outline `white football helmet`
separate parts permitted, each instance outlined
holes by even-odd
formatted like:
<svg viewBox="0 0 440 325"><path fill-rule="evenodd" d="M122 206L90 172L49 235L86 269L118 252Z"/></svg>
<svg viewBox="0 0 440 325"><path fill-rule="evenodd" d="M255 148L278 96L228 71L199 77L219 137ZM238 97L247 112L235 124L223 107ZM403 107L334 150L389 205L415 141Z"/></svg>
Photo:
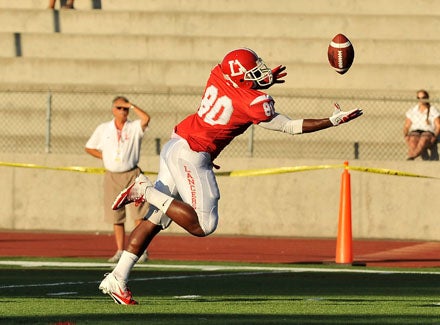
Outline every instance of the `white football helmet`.
<svg viewBox="0 0 440 325"><path fill-rule="evenodd" d="M225 76L225 78L233 83L235 87L250 89L252 88L257 89L260 87L270 86L273 81L273 77L271 69L267 67L263 60L252 50L247 48L241 48L229 52L223 59L220 65L222 71Z"/></svg>

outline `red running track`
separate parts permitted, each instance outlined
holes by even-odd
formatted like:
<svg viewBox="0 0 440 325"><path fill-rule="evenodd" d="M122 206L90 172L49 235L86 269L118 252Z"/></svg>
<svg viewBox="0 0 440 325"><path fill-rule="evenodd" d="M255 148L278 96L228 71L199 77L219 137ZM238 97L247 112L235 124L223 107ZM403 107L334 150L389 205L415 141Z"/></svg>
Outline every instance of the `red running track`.
<svg viewBox="0 0 440 325"><path fill-rule="evenodd" d="M203 238L199 238L188 235L177 235L159 234L151 244L149 250L149 256L151 260L210 261L273 263L300 264L322 264L334 262L336 251L336 239L290 238L242 237L211 236ZM109 234L15 232L0 232L0 257L15 256L42 257L74 257L101 258L105 260L114 254L115 249L113 236ZM399 267L440 267L440 242L373 240L354 240L352 247L355 263L364 263L368 266Z"/></svg>

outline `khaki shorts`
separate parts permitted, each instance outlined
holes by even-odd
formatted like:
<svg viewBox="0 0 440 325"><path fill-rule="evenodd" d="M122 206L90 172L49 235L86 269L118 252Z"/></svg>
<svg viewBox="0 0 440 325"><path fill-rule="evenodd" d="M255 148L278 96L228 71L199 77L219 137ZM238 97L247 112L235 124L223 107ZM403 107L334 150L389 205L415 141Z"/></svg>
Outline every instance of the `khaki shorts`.
<svg viewBox="0 0 440 325"><path fill-rule="evenodd" d="M125 223L127 214L134 219L142 219L146 214L150 204L145 203L136 207L135 204L129 204L124 207L117 210L112 210L112 204L121 191L130 185L141 172L140 168L136 167L135 169L125 172L117 173L106 171L104 177L104 215L107 222L115 224L121 224Z"/></svg>

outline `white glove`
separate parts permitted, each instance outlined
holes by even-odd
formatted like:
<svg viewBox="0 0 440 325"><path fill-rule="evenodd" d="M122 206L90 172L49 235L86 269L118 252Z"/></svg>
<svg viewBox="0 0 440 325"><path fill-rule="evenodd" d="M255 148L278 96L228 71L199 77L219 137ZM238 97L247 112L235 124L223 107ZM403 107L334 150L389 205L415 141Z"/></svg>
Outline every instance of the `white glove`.
<svg viewBox="0 0 440 325"><path fill-rule="evenodd" d="M339 104L335 103L334 102L335 109L332 116L329 119L334 126L336 126L354 119L362 115L363 113L362 109L354 109L347 112L343 112L340 108Z"/></svg>

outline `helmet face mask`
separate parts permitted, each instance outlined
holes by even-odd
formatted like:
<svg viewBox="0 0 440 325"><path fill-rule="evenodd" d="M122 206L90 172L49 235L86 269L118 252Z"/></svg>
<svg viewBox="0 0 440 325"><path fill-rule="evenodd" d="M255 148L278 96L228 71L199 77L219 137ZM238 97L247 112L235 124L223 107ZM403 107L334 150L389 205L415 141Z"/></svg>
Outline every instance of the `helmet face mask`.
<svg viewBox="0 0 440 325"><path fill-rule="evenodd" d="M273 78L271 69L267 67L267 66L261 58L258 58L256 64L257 62L257 66L251 70L247 71L244 75L244 80L251 80L255 82L259 86L263 87L272 84Z"/></svg>
<svg viewBox="0 0 440 325"><path fill-rule="evenodd" d="M241 48L230 52L225 56L220 65L221 69L224 74L225 78L233 83L234 87L238 88L255 89L266 86L271 85L273 81L272 71L267 66L261 58L252 50L245 48Z"/></svg>

